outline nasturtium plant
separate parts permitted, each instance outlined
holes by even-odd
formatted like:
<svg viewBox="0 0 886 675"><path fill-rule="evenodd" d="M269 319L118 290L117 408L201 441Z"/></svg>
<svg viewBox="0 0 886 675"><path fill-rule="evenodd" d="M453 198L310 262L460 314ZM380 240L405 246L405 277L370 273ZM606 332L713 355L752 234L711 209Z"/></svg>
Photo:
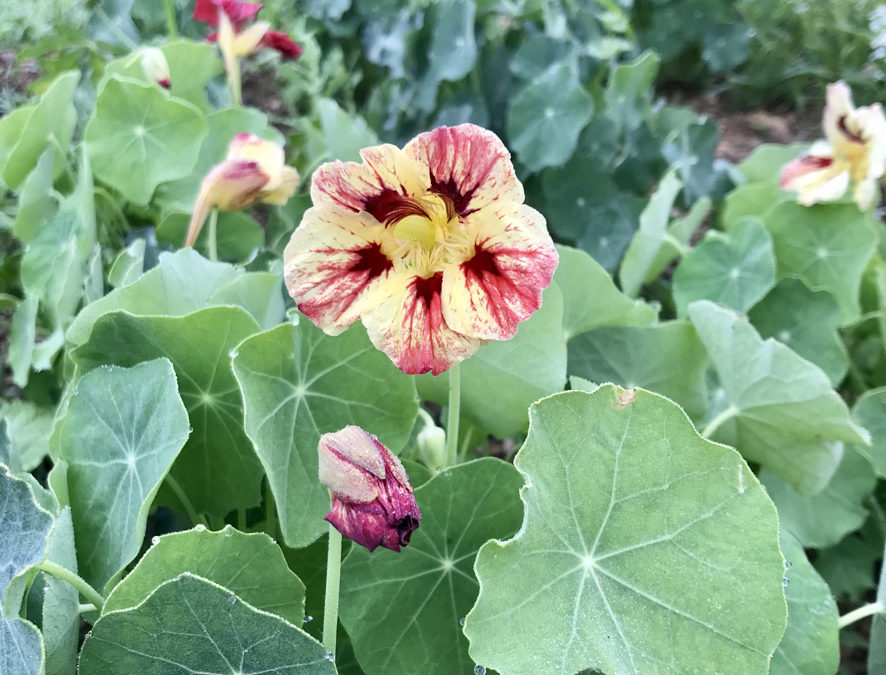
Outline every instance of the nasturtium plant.
<svg viewBox="0 0 886 675"><path fill-rule="evenodd" d="M0 347L6 346L0 405L0 671L4 675L250 673L822 673L886 670L886 589L882 575L886 500L886 258L882 185L886 165L881 66L886 15L874 0L856 0L849 15L783 0L724 8L708 0L613 2L434 2L174 0L21 0L0 15Z"/></svg>

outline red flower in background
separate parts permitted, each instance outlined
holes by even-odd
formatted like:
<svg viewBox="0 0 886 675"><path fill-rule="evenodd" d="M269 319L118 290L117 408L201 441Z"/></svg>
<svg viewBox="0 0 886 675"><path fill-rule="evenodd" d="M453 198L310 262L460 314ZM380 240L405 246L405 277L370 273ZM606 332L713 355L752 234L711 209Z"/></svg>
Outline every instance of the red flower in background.
<svg viewBox="0 0 886 675"><path fill-rule="evenodd" d="M219 26L219 31L208 36L209 41L219 43L226 60L255 53L260 49L266 47L276 50L285 58L296 59L302 54L303 49L283 32L271 30L269 22L257 21L248 26L249 21L254 20L264 4L229 0L197 0L193 14L194 19L215 27Z"/></svg>
<svg viewBox="0 0 886 675"><path fill-rule="evenodd" d="M229 18L238 30L242 29L243 24L254 18L263 7L262 3L243 2L238 0L197 0L195 6L192 18L212 26L217 26L219 21L218 17L220 9Z"/></svg>

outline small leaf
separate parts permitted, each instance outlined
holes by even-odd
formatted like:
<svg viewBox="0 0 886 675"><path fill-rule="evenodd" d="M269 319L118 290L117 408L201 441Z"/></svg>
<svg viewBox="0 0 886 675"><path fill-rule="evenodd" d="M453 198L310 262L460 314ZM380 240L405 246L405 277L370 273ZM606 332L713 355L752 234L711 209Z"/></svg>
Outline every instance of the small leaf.
<svg viewBox="0 0 886 675"><path fill-rule="evenodd" d="M794 202L783 202L770 211L766 218L766 224L772 236L779 277L798 276L814 290L827 290L835 296L841 309L843 326L851 323L859 317L859 288L865 267L876 247L877 236L872 225L872 216L860 211L855 204L820 204L813 207L805 207Z"/></svg>
<svg viewBox="0 0 886 675"><path fill-rule="evenodd" d="M657 318L655 309L641 300L632 300L620 292L607 272L592 258L582 250L557 245L560 258L554 279L563 294L564 306L563 328L567 340L587 331L606 326L641 326L650 324Z"/></svg>
<svg viewBox="0 0 886 675"><path fill-rule="evenodd" d="M589 122L593 113L593 100L581 85L575 68L561 62L554 65L532 81L512 98L509 104L507 119L507 132L511 147L515 150L520 160L532 171L563 164L575 150L580 132Z"/></svg>
<svg viewBox="0 0 886 675"><path fill-rule="evenodd" d="M886 478L886 387L874 388L863 393L856 402L852 410L852 416L855 421L871 433L871 443L870 447L857 446L858 451L870 461L877 476L881 478Z"/></svg>
<svg viewBox="0 0 886 675"><path fill-rule="evenodd" d="M358 661L367 673L442 674L470 671L474 664L467 654L467 642L462 634L461 623L475 601L478 587L473 571L477 551L483 543L492 538L502 539L513 535L520 526L522 511L518 494L523 482L514 467L493 457L458 465L439 474L414 492L424 519L408 545L399 553L379 549L374 554L356 546L343 564L340 618L352 641Z"/></svg>
<svg viewBox="0 0 886 675"><path fill-rule="evenodd" d="M77 384L58 432L59 455L67 463L67 481L81 576L95 588L112 587L114 578L138 553L144 534L148 512L155 494L188 436L188 418L178 393L172 365L163 358L130 368L100 368L86 374Z"/></svg>
<svg viewBox="0 0 886 675"><path fill-rule="evenodd" d="M860 528L869 514L863 504L875 487L876 479L869 461L851 446L846 446L839 466L826 487L819 493L810 496L798 494L789 484L770 471L765 469L758 474L779 512L781 529L797 538L805 548L824 548L835 545L847 534Z"/></svg>
<svg viewBox="0 0 886 675"><path fill-rule="evenodd" d="M774 675L801 673L805 675L833 675L837 670L840 657L837 607L830 589L808 561L802 546L793 536L782 529L780 536L781 549L786 559L785 579L788 584L785 593L788 609L788 622L784 637L773 655L770 673Z"/></svg>
<svg viewBox="0 0 886 675"><path fill-rule="evenodd" d="M725 235L711 230L704 241L691 250L682 260L673 277L673 293L678 315L685 316L689 303L701 299L713 300L744 313L775 286L775 261L772 248L772 241L761 220L747 218L739 223Z"/></svg>
<svg viewBox="0 0 886 675"><path fill-rule="evenodd" d="M475 566L481 592L464 625L474 661L502 672L575 672L585 668L607 672L655 672L667 663L667 671L767 673L771 656L785 628L784 563L778 547L777 517L773 505L741 457L732 450L700 438L678 406L655 394L605 385L593 393L574 391L554 395L532 406L530 434L514 461L527 483L521 494L525 507L523 527L508 542L489 541L480 549Z"/></svg>
<svg viewBox="0 0 886 675"><path fill-rule="evenodd" d="M335 667L321 644L285 620L252 607L228 589L193 574L185 573L158 586L143 603L135 607L105 614L96 623L83 645L79 666L79 675L104 675L109 672L132 673L186 672L215 673L251 673L274 672L283 675L335 675Z"/></svg>
<svg viewBox="0 0 886 675"><path fill-rule="evenodd" d="M23 182L19 190L18 210L13 224L12 231L16 238L27 245L38 233L44 224L58 210L58 202L53 189L54 162L56 150L54 147L47 147L40 156L35 167Z"/></svg>
<svg viewBox="0 0 886 675"><path fill-rule="evenodd" d="M257 609L274 614L296 625L301 625L304 614L305 586L288 567L281 550L266 533L243 533L228 525L216 533L200 527L188 531L169 534L157 538L133 570L113 589L102 610L102 615L139 605L162 583L184 572L191 572L226 588Z"/></svg>
<svg viewBox="0 0 886 675"><path fill-rule="evenodd" d="M201 112L192 104L171 97L153 85L144 85L133 80L111 77L98 94L95 112L84 133L86 150L96 176L122 193L123 197L139 205L146 205L158 184L186 176L192 171L197 160L200 145L207 132L207 123Z"/></svg>
<svg viewBox="0 0 886 675"><path fill-rule="evenodd" d="M747 458L772 470L804 494L815 494L825 487L836 469L842 455L841 442L864 444L868 442L868 432L852 422L844 402L832 389L826 375L817 367L774 340L763 340L749 323L740 319L734 312L704 300L691 303L688 313L707 350L719 379L725 409L717 413L716 422L706 435L735 447Z"/></svg>
<svg viewBox="0 0 886 675"><path fill-rule="evenodd" d="M832 385L837 386L843 379L849 367L849 360L844 343L838 331L841 320L840 309L834 297L826 291L813 291L801 280L789 277L781 280L748 314L749 319L763 338L774 338L789 347L799 355L817 365L827 374Z"/></svg>
<svg viewBox="0 0 886 675"><path fill-rule="evenodd" d="M0 410L0 417L6 420L11 446L21 465L21 470L28 472L37 467L49 453L49 438L53 427L55 411L52 406L40 406L24 400L14 400L5 402Z"/></svg>
<svg viewBox="0 0 886 675"><path fill-rule="evenodd" d="M327 336L306 319L295 325L285 324L246 339L239 345L233 358L233 371L243 396L246 432L267 473L277 507L281 530L287 545L297 548L310 544L327 528L323 518L329 507L329 492L318 480L317 446L321 435L354 423L374 434L395 453L407 442L417 411L417 403L412 378L402 375L384 354L373 347L362 329L356 325L338 337Z"/></svg>
<svg viewBox="0 0 886 675"><path fill-rule="evenodd" d="M75 671L80 627L79 596L78 591L67 582L47 574L43 574L44 584L41 629L44 637L46 652L46 675L68 675ZM75 573L77 569L74 532L70 508L66 506L57 514L47 550L47 559Z"/></svg>

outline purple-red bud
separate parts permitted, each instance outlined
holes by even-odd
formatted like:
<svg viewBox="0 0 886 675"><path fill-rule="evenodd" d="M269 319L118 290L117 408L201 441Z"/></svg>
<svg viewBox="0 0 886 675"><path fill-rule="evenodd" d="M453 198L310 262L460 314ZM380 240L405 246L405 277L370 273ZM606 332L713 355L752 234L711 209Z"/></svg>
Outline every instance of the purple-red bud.
<svg viewBox="0 0 886 675"><path fill-rule="evenodd" d="M348 426L336 432L323 435L319 443L319 480L331 490L332 508L325 518L344 536L373 551L378 545L396 551L408 544L412 532L419 527L421 516L405 471L399 460L374 436L356 426Z"/></svg>

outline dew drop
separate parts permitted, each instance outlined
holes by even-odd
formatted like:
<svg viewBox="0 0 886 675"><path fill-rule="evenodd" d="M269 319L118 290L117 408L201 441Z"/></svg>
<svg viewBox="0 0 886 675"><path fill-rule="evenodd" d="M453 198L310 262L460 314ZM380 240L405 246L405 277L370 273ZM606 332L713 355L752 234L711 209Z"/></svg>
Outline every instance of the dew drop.
<svg viewBox="0 0 886 675"><path fill-rule="evenodd" d="M477 675L486 675L486 668L483 666L478 664L474 666L473 672Z"/></svg>
<svg viewBox="0 0 886 675"><path fill-rule="evenodd" d="M783 585L786 589L789 585L790 583L790 580L786 577L784 577L783 580Z"/></svg>
<svg viewBox="0 0 886 675"><path fill-rule="evenodd" d="M785 569L790 569L792 566L792 564L790 560L785 560L784 565Z"/></svg>
<svg viewBox="0 0 886 675"><path fill-rule="evenodd" d="M194 530L198 532L202 532L206 530L206 526L202 524L197 524L194 528Z"/></svg>
<svg viewBox="0 0 886 675"><path fill-rule="evenodd" d="M231 349L229 352L229 357L231 358L235 358L237 357L239 353L237 349Z"/></svg>
<svg viewBox="0 0 886 675"><path fill-rule="evenodd" d="M156 545L158 544L160 539L159 536L153 536L151 540L152 545Z"/></svg>
<svg viewBox="0 0 886 675"><path fill-rule="evenodd" d="M446 470L444 473L445 476L447 477L451 477L452 473L450 470Z"/></svg>
<svg viewBox="0 0 886 675"><path fill-rule="evenodd" d="M463 627L465 625L466 619L465 617L461 617L459 620L459 625Z"/></svg>
<svg viewBox="0 0 886 675"><path fill-rule="evenodd" d="M236 596L233 595L229 597L227 601L229 605L233 606L236 602Z"/></svg>
<svg viewBox="0 0 886 675"><path fill-rule="evenodd" d="M224 536L227 537L231 537L232 535L233 530L230 528L225 528L224 532Z"/></svg>
<svg viewBox="0 0 886 675"><path fill-rule="evenodd" d="M334 662L335 658L335 655L331 652L327 652L326 656L327 660L332 661Z"/></svg>
<svg viewBox="0 0 886 675"><path fill-rule="evenodd" d="M312 620L313 622L313 617L310 615L305 615L303 619L303 623L306 624L311 622Z"/></svg>

